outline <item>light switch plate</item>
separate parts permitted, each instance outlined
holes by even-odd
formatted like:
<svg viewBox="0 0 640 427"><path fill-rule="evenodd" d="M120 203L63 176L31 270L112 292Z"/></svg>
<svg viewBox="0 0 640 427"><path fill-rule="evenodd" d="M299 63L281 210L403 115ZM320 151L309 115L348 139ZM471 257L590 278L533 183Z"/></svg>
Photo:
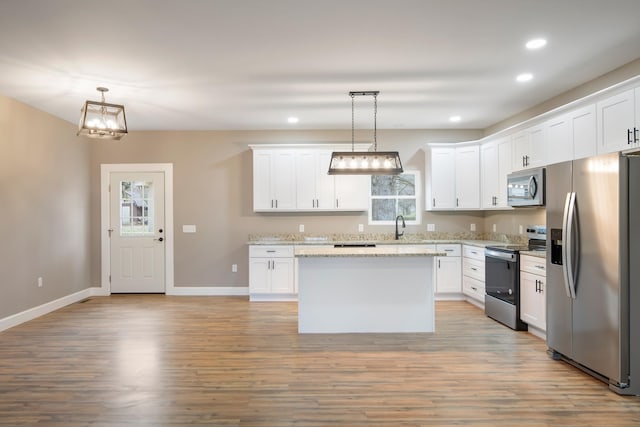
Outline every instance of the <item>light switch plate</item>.
<svg viewBox="0 0 640 427"><path fill-rule="evenodd" d="M435 224L427 224L427 231L435 231Z"/></svg>
<svg viewBox="0 0 640 427"><path fill-rule="evenodd" d="M362 224L358 224L358 232L364 232L364 225Z"/></svg>
<svg viewBox="0 0 640 427"><path fill-rule="evenodd" d="M196 231L196 225L183 225L182 228L183 233L195 233Z"/></svg>
<svg viewBox="0 0 640 427"><path fill-rule="evenodd" d="M471 225L470 223L470 231L476 231L476 224L472 223Z"/></svg>
<svg viewBox="0 0 640 427"><path fill-rule="evenodd" d="M301 232L301 233L305 231L305 227L304 224L300 224L299 227L299 232Z"/></svg>

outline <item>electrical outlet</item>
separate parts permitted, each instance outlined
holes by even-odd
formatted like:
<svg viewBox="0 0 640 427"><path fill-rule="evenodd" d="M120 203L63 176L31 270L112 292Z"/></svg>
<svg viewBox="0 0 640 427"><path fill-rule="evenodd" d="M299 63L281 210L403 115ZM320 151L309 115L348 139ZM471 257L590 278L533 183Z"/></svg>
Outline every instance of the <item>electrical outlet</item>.
<svg viewBox="0 0 640 427"><path fill-rule="evenodd" d="M362 224L358 224L358 232L362 233L363 231L364 233L364 225Z"/></svg>
<svg viewBox="0 0 640 427"><path fill-rule="evenodd" d="M497 232L497 225L495 224L492 225L492 230L494 233Z"/></svg>
<svg viewBox="0 0 640 427"><path fill-rule="evenodd" d="M435 224L427 224L427 231L435 231Z"/></svg>
<svg viewBox="0 0 640 427"><path fill-rule="evenodd" d="M519 225L519 234L523 234L523 225Z"/></svg>
<svg viewBox="0 0 640 427"><path fill-rule="evenodd" d="M471 225L470 223L470 231L476 231L476 224L472 223Z"/></svg>
<svg viewBox="0 0 640 427"><path fill-rule="evenodd" d="M43 287L43 279L42 277L38 277L37 282L37 286L39 287Z"/></svg>
<svg viewBox="0 0 640 427"><path fill-rule="evenodd" d="M232 265L231 269L232 273L237 273L238 269L238 268L237 264L232 264Z"/></svg>
<svg viewBox="0 0 640 427"><path fill-rule="evenodd" d="M305 231L305 227L304 224L300 224L299 227L299 232L301 232L301 233Z"/></svg>

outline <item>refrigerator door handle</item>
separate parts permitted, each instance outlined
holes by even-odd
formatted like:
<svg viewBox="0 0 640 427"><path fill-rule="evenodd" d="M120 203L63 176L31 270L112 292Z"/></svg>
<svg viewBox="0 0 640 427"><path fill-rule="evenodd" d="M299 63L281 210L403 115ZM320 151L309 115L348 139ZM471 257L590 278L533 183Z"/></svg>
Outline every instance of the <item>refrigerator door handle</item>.
<svg viewBox="0 0 640 427"><path fill-rule="evenodd" d="M563 281L565 289L568 298L572 298L571 291L569 285L569 278L568 249L570 238L569 218L569 214L572 196L573 193L567 193L563 214L562 229L562 247L561 245Z"/></svg>
<svg viewBox="0 0 640 427"><path fill-rule="evenodd" d="M574 192L569 193L568 206L568 210L566 226L566 241L563 242L563 248L565 248L566 262L566 270L567 286L570 298L576 299L575 284L574 259L574 246L579 242L579 236L578 227L576 227L576 193ZM574 234L574 227L575 229L575 237Z"/></svg>

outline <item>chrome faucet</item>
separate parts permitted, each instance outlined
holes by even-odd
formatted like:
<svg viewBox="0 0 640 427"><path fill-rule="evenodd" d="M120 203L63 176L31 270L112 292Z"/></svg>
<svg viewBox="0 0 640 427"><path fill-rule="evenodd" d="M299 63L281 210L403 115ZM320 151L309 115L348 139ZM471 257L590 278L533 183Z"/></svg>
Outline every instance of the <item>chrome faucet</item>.
<svg viewBox="0 0 640 427"><path fill-rule="evenodd" d="M403 216L402 215L398 215L395 220L395 240L399 240L400 237L404 235L404 231L400 233L399 234L398 225L398 220L401 219L402 221L402 228L406 228L405 220Z"/></svg>

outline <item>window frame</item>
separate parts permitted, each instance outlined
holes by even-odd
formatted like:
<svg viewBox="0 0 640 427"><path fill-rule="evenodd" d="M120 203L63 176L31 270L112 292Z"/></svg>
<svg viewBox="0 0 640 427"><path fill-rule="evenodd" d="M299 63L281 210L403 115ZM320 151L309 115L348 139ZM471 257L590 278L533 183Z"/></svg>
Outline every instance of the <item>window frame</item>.
<svg viewBox="0 0 640 427"><path fill-rule="evenodd" d="M369 192L368 215L368 225L395 225L395 216L393 220L372 220L373 211L372 205L374 199L392 199L397 200L406 199L415 199L416 207L416 220L409 220L405 219L405 223L408 225L420 225L422 217L421 198L422 193L421 188L421 178L419 170L405 170L402 175L410 174L414 176L415 188L415 194L411 196L393 195L374 196L372 193L373 191L373 186L370 178L369 183Z"/></svg>

